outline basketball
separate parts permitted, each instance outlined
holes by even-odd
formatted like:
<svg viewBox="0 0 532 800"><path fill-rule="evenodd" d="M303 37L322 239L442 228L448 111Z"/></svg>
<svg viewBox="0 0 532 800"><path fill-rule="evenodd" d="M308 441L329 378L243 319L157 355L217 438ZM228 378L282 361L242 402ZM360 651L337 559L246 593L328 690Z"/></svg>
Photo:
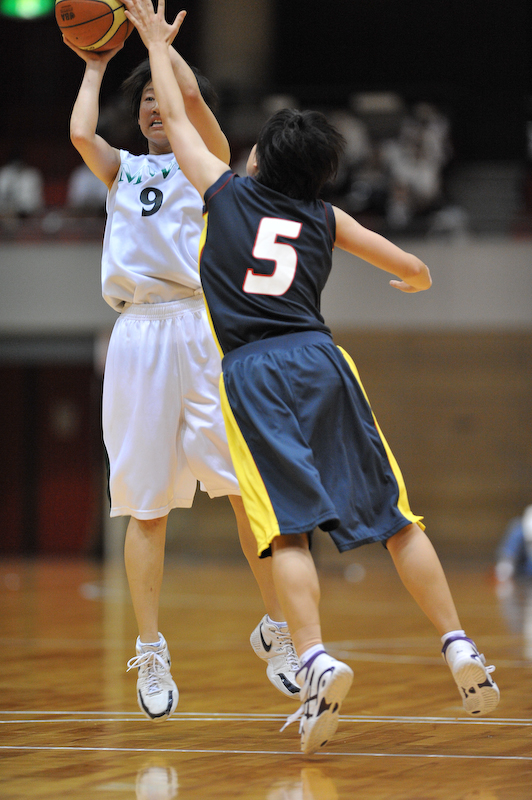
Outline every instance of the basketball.
<svg viewBox="0 0 532 800"><path fill-rule="evenodd" d="M125 8L121 0L55 0L55 17L58 25L67 40L81 49L93 51L103 51L112 49L122 43L130 34L134 27L130 21L126 19L124 12Z"/></svg>

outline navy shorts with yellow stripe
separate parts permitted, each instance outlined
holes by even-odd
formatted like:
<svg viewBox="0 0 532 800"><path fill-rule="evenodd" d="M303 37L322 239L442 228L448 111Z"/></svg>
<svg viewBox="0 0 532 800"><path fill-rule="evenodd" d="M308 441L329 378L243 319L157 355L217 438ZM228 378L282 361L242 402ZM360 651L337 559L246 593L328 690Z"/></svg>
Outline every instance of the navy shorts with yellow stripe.
<svg viewBox="0 0 532 800"><path fill-rule="evenodd" d="M353 361L325 332L307 331L254 342L232 351L223 358L220 384L223 410L231 453L246 510L257 541L259 555L268 555L272 539L279 534L311 533L317 526L328 531L340 552L368 543L386 540L407 525L422 519L411 512L401 472L377 424Z"/></svg>

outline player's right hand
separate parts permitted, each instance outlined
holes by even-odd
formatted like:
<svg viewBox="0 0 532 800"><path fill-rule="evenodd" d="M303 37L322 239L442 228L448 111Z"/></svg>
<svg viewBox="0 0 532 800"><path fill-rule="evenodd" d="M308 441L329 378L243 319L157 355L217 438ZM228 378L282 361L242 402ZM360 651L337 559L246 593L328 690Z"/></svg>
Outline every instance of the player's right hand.
<svg viewBox="0 0 532 800"><path fill-rule="evenodd" d="M106 65L123 47L125 42L120 43L118 46L110 50L100 51L94 51L84 50L71 43L63 34L63 42L83 60L87 63L91 62L97 62Z"/></svg>

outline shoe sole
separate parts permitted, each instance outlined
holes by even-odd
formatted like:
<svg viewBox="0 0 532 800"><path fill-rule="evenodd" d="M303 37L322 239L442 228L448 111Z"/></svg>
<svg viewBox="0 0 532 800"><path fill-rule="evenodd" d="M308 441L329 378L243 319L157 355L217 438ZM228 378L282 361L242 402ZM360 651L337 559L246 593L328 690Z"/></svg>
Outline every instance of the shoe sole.
<svg viewBox="0 0 532 800"><path fill-rule="evenodd" d="M323 693L319 692L320 704L324 701L330 708L322 713L315 721L309 729L304 729L301 739L301 749L304 754L309 755L314 753L325 746L336 731L339 723L339 715L342 703L350 688L353 678L353 672L347 665L343 664L335 668L335 675Z"/></svg>
<svg viewBox="0 0 532 800"><path fill-rule="evenodd" d="M462 667L457 669L453 676L462 697L464 709L471 715L480 716L490 713L497 707L500 697L499 689L482 666L472 663L467 663Z"/></svg>
<svg viewBox="0 0 532 800"><path fill-rule="evenodd" d="M299 686L294 693L285 684L279 673L274 673L270 660L269 651L265 650L261 640L260 631L260 626L253 631L250 637L250 643L252 648L256 655L267 663L267 676L274 687L284 695L292 699L298 700L300 696L300 691ZM294 682L288 681L291 686L295 686Z"/></svg>

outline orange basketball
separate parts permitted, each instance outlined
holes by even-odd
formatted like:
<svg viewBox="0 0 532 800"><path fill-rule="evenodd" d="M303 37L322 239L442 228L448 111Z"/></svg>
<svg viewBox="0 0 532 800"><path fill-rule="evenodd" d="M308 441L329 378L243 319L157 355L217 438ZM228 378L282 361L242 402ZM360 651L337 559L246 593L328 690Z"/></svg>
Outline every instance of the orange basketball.
<svg viewBox="0 0 532 800"><path fill-rule="evenodd" d="M83 50L100 51L109 50L117 46L129 36L134 27L124 14L125 7L120 0L55 0L55 14L56 20L65 38L70 42Z"/></svg>

